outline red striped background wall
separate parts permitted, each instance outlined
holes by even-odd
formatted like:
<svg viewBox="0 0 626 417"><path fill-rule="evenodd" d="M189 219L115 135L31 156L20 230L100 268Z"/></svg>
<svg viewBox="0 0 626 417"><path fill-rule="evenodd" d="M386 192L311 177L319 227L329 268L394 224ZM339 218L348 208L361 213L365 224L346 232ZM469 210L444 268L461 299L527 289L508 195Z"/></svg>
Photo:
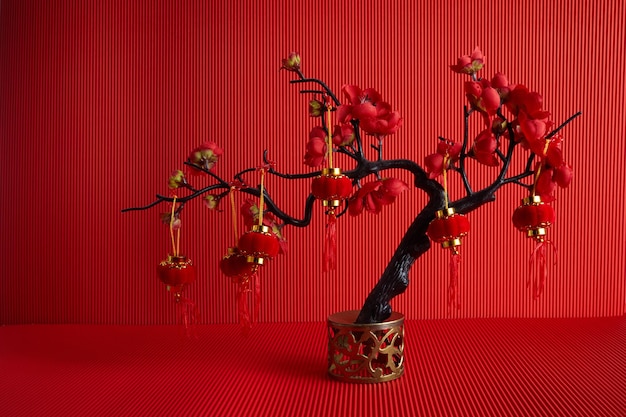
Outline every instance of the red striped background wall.
<svg viewBox="0 0 626 417"><path fill-rule="evenodd" d="M30 1L4 0L0 10L1 247L0 323L83 323L150 324L172 323L175 319L173 303L155 274L155 266L168 252L168 229L159 223L160 208L121 215L121 208L151 203L156 193L167 193L167 174L180 166L191 148L209 139L218 142L225 150L216 172L227 177L243 167L259 165L264 148L282 172L302 172L303 143L315 121L307 117L307 99L288 83L293 74L278 71L282 58L293 49L301 53L304 74L324 80L338 93L344 83L376 88L404 116L404 127L386 141L385 156L424 160L440 135L459 140L462 134L463 78L447 69L460 56L480 45L486 56L485 76L504 71L512 83L522 83L543 94L545 106L558 123L580 109L584 114L564 130L565 158L574 166L575 178L569 189L559 191L555 205L558 221L549 234L558 247L558 264L550 268L545 295L534 301L525 285L531 243L513 229L509 217L523 195L521 188L502 189L497 201L470 215L472 231L463 244L460 291L462 307L453 317L541 317L621 315L625 312L624 226L622 202L625 197L624 25L626 8L621 0L443 1L301 1ZM320 262L323 217L318 209L309 229L287 228L289 252L263 269L263 321L318 321L335 311L359 308L425 197L413 189L379 215L339 219L339 271L323 275ZM217 261L233 242L228 206L223 213L209 212L199 203L185 208L182 250L196 262L201 273L187 294L198 303L203 324L235 322L235 287L217 270ZM394 301L394 307L413 319L449 317L446 306L447 254L435 247L412 267L410 288ZM309 184L269 178L268 188L285 210L300 217ZM471 165L471 178L483 183L493 171ZM452 184L451 194L460 193L459 184Z"/></svg>

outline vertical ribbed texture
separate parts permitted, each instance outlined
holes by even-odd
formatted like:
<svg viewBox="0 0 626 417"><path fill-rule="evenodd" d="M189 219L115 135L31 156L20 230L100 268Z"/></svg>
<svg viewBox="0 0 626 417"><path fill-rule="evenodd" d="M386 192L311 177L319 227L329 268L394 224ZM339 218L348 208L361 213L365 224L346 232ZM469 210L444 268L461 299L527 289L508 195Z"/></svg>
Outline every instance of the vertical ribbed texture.
<svg viewBox="0 0 626 417"><path fill-rule="evenodd" d="M463 308L452 317L601 316L625 313L624 220L618 205L625 197L625 144L618 136L625 131L624 84L625 7L622 1L583 2L576 0L534 1L363 1L357 7L350 1L183 1L179 2L3 1L0 10L0 196L0 249L6 258L0 268L0 323L99 323L154 324L175 322L174 304L155 274L156 265L169 251L167 228L158 222L165 205L145 212L120 214L120 208L150 203L156 193L166 194L169 171L179 168L192 148L209 139L218 142L225 152L215 171L226 177L243 168L259 165L264 148L281 172L303 172L303 147L316 121L307 116L307 98L288 82L294 75L278 69L282 58L293 50L301 52L303 73L326 81L338 95L344 83L376 88L405 118L399 133L385 140L385 157L407 157L420 162L435 149L437 136L460 140L462 133L463 79L447 67L478 44L486 55L485 77L499 71L543 94L544 105L558 124L579 109L584 114L563 131L565 159L574 167L575 178L568 190L557 190L557 222L548 232L558 248L558 264L550 267L544 296L535 302L525 286L531 242L514 230L509 218L523 195L522 189L502 189L496 201L470 215L472 230L461 246L460 299ZM411 189L380 214L338 219L339 269L328 275L320 271L324 219L318 206L309 229L285 228L290 253L273 260L261 273L263 292L262 321L318 321L335 311L358 308L377 280L411 220L426 201L423 194ZM216 263L234 241L228 206L222 205L223 212L208 212L200 202L185 207L182 250L198 264L199 277L186 294L198 303L203 323L228 323L236 321L235 288L218 270ZM448 318L446 299L448 253L436 246L412 267L410 288L393 305L410 318ZM309 183L268 178L268 190L284 210L300 218ZM494 170L469 164L471 182L484 185ZM452 197L460 197L461 186L452 181ZM349 170L349 161L339 158L337 164ZM410 181L405 173L389 173ZM208 184L194 178L194 186Z"/></svg>
<svg viewBox="0 0 626 417"><path fill-rule="evenodd" d="M326 374L326 329L323 323L261 323L245 338L229 324L200 326L197 339L184 339L173 326L84 326L70 325L6 326L0 329L0 388L4 398L0 403L0 416L157 416L262 417L407 416L535 416L539 417L584 416L623 417L626 406L626 364L623 354L626 348L626 317L615 318L426 320L408 321L406 327L405 372L401 378L385 383L361 385L334 381Z"/></svg>

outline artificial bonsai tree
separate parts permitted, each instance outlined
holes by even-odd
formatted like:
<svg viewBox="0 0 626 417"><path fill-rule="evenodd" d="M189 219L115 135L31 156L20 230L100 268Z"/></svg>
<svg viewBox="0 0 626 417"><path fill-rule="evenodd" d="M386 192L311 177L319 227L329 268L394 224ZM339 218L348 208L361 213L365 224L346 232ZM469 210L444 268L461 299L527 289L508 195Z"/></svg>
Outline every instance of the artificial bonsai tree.
<svg viewBox="0 0 626 417"><path fill-rule="evenodd" d="M403 170L411 173L414 186L427 194L428 202L417 214L405 233L379 280L364 302L355 322L364 324L382 322L391 315L390 300L404 292L409 283L408 274L413 262L430 249L432 240L452 250L450 294L449 302L453 305L456 268L456 246L470 226L466 221L452 221L494 200L499 189L510 184L525 188L529 196L512 217L514 225L537 241L531 260L540 266L534 294L539 296L545 275L545 250L549 243L545 238L545 230L554 221L554 212L550 206L556 187L567 187L572 177L572 169L563 159L561 129L581 113L576 113L559 125L553 124L549 112L543 109L541 95L522 84L511 84L503 74L497 73L490 79L478 76L484 65L483 53L477 47L471 54L460 57L450 70L468 77L463 89L469 103L463 108L464 134L460 142L440 137L433 154L426 156L423 166L410 159L385 159L383 155L384 138L395 133L402 125L403 119L375 89L348 85L341 87L345 100L341 101L323 81L302 75L300 54L292 53L283 60L281 68L297 76L289 83L305 86L300 92L312 96L309 101L309 115L320 119L319 125L311 129L303 161L313 171L302 173L285 173L277 170L264 151L263 166L243 169L227 180L211 170L222 155L222 150L215 142L206 142L191 152L183 170L174 171L168 180L170 188L187 190L186 195L174 197L157 195L156 200L146 206L129 208L122 211L144 210L163 203L172 203L172 210L161 217L174 230L184 207L190 201L201 198L209 208L215 208L235 190L259 199L259 205L248 199L241 210L247 229L274 237L278 243L269 253L253 253L254 249L230 248L226 259L242 261L228 264L222 260L221 269L244 287L265 257L273 257L284 243L283 230L285 226L306 227L310 224L315 200L324 200L328 216L324 267L331 270L334 265L334 219L343 215L356 216L365 211L376 213L392 202L409 186L399 179L384 176L388 170ZM274 201L271 194L263 185L248 185L247 175L254 172L278 177L285 181L307 178L312 180L312 190L304 203L303 213L299 217L283 211ZM470 160L497 168L491 182L482 189L474 190L467 175L467 165ZM463 185L464 197L448 202L446 183L448 174L458 175ZM351 161L351 168L342 172L332 165L333 153ZM482 130L476 135L469 134L470 117L481 117ZM197 175L210 177L211 184L198 189L190 182ZM519 172L510 172L514 157L525 158L524 168ZM365 153L366 140L374 150L375 158L369 159ZM335 113L335 124L331 122L330 113Z"/></svg>

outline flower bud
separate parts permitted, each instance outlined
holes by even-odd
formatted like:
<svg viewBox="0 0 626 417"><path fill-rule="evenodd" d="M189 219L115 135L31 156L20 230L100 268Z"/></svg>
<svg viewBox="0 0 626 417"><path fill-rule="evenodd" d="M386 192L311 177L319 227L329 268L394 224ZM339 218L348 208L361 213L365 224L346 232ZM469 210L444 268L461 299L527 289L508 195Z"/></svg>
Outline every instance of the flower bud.
<svg viewBox="0 0 626 417"><path fill-rule="evenodd" d="M185 184L186 180L185 181L184 173L180 170L176 170L171 173L171 174L168 180L168 184L169 188L174 189L176 189L180 187Z"/></svg>
<svg viewBox="0 0 626 417"><path fill-rule="evenodd" d="M207 208L212 210L216 208L218 202L216 196L215 196L211 194L208 194L204 197L203 202L204 204Z"/></svg>
<svg viewBox="0 0 626 417"><path fill-rule="evenodd" d="M283 59L282 61L282 65L281 69L285 69L289 71L298 71L300 70L300 66L301 58L298 52L291 52L288 56L288 57Z"/></svg>
<svg viewBox="0 0 626 417"><path fill-rule="evenodd" d="M309 101L309 115L312 117L319 117L323 115L325 108L324 109L324 104L320 101L316 99L313 99Z"/></svg>

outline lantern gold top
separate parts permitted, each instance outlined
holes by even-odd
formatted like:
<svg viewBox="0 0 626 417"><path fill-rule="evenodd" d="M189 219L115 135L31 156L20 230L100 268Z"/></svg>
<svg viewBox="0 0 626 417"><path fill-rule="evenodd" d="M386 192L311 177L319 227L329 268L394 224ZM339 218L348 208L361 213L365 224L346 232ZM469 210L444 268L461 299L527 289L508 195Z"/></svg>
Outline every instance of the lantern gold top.
<svg viewBox="0 0 626 417"><path fill-rule="evenodd" d="M521 202L523 206L524 205L537 205L542 203L541 197L538 195L533 195L523 198Z"/></svg>
<svg viewBox="0 0 626 417"><path fill-rule="evenodd" d="M253 232L268 233L270 232L270 228L268 226L262 225L253 225L251 231Z"/></svg>
<svg viewBox="0 0 626 417"><path fill-rule="evenodd" d="M321 175L324 176L333 176L337 177L342 175L341 173L341 169L339 168L323 168L321 172Z"/></svg>
<svg viewBox="0 0 626 417"><path fill-rule="evenodd" d="M435 216L439 219L451 216L455 214L455 211L453 207L450 207L445 209L436 211Z"/></svg>

